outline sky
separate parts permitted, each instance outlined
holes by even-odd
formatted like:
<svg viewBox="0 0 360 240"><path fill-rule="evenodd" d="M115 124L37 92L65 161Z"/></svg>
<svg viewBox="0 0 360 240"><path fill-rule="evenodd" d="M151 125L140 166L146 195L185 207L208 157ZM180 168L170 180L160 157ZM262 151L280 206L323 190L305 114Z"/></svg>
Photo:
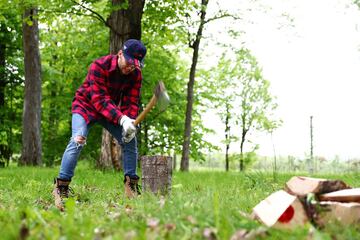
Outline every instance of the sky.
<svg viewBox="0 0 360 240"><path fill-rule="evenodd" d="M221 1L224 6L242 15L246 22L231 27L245 32L241 37L243 44L253 52L263 70L263 75L271 84L271 93L277 97L278 109L276 114L283 122L282 126L274 132L272 137L268 134L256 134L252 136L252 140L260 144L259 154L272 156L275 148L276 155L303 157L310 154L310 116L313 116L313 137L314 155L331 159L338 155L341 159L360 158L360 9L349 0L276 0L234 1ZM208 136L208 140L217 144L224 130L219 127L219 119L210 112L204 119L206 125L215 129L217 134ZM215 33L221 41L227 42L226 34L216 34L228 24L220 21L208 27L207 31ZM230 147L234 152L238 151L240 144L234 144ZM210 6L210 11L216 9L216 6Z"/></svg>

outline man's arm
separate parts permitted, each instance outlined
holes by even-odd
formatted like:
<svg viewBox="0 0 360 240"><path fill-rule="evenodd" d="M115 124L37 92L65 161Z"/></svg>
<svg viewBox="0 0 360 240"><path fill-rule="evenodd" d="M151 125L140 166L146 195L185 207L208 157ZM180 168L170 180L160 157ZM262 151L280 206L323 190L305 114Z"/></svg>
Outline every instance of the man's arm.
<svg viewBox="0 0 360 240"><path fill-rule="evenodd" d="M103 116L109 121L115 124L118 124L119 120L124 114L119 110L115 104L111 99L106 85L105 80L107 76L106 72L95 62L91 64L88 75L87 77L90 85L90 91L91 102L95 109Z"/></svg>

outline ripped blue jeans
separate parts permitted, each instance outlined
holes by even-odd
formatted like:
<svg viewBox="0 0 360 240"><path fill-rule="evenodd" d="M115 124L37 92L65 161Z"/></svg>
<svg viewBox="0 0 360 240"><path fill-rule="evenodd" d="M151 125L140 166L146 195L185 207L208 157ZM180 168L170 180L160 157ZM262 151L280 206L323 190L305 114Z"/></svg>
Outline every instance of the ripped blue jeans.
<svg viewBox="0 0 360 240"><path fill-rule="evenodd" d="M122 147L123 155L123 164L124 174L132 177L136 177L136 171L137 159L138 155L136 137L128 143L122 142L122 127L119 125L115 125L103 119L98 121L87 124L83 117L79 114L76 113L72 115L72 136L69 142L63 155L60 169L59 178L63 180L70 180L74 176L74 172L80 153L82 149L86 143L86 139L88 135L90 128L96 123L98 123L108 130L112 135L118 142Z"/></svg>

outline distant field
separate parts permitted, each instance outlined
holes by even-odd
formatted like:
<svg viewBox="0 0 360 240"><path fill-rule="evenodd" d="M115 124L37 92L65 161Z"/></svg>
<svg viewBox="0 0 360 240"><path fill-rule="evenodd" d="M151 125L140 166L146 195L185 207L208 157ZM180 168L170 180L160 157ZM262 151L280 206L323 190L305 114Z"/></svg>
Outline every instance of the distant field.
<svg viewBox="0 0 360 240"><path fill-rule="evenodd" d="M124 198L121 174L113 172L103 172L94 170L84 166L79 166L72 184L76 197L67 202L67 211L63 213L59 212L53 205L51 193L52 189L52 180L58 169L52 168L23 168L13 167L0 169L0 239L144 239L230 239L236 231L243 229L257 229L262 225L246 218L242 213L250 213L252 209L257 203L276 190L281 189L292 174L278 174L275 181L271 173L252 172L246 173L231 172L227 173L221 172L199 171L187 173L175 172L173 178L173 187L171 196L164 198L150 194L144 194L140 197L131 201ZM258 235L257 239L360 239L359 227L343 227L337 224L333 224L321 230L313 228L309 225L294 231L284 231L268 229L265 235ZM320 177L338 178L353 186L360 186L360 174L350 174L348 175L329 175Z"/></svg>

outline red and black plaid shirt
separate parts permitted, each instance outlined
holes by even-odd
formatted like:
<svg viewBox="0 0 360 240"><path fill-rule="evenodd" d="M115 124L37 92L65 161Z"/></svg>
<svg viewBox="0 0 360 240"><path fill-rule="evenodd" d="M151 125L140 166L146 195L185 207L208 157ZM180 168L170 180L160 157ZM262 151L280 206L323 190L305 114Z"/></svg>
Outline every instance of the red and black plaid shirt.
<svg viewBox="0 0 360 240"><path fill-rule="evenodd" d="M95 60L90 67L86 79L76 92L72 105L72 113L77 113L83 116L83 117L87 123L103 118L117 125L119 120L124 114L133 119L137 117L139 108L138 104L140 95L140 91L142 80L142 75L140 70L136 69L128 75L123 75L120 70L117 62L118 58L117 55L108 55ZM121 105L118 107L120 101L121 101Z"/></svg>

